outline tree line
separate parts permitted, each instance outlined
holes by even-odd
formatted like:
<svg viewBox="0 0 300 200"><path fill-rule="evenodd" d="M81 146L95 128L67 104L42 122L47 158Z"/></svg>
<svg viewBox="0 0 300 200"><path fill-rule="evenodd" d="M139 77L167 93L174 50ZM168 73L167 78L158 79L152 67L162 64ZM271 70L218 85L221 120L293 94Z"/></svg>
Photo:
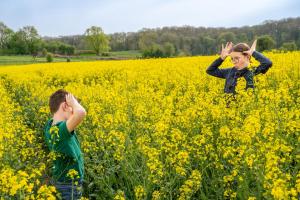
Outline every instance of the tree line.
<svg viewBox="0 0 300 200"><path fill-rule="evenodd" d="M98 55L106 55L110 51L121 51L136 50L141 51L144 57L166 57L177 56L206 55L217 54L220 50L220 45L229 41L235 43L242 42L251 43L256 37L257 41L257 49L260 51L275 49L286 51L291 51L300 49L300 17L277 20L268 20L259 25L228 28L219 27L219 28L183 26L181 27L167 27L152 29L143 29L136 32L105 34L101 27L93 26L89 28L81 35L54 37L41 37L33 26L26 26L15 32L0 21L0 54L29 54L35 56L49 52L57 54L68 55L89 53L94 53Z"/></svg>
<svg viewBox="0 0 300 200"><path fill-rule="evenodd" d="M57 41L47 41L42 39L35 27L31 26L26 26L15 32L11 29L7 27L4 23L0 22L0 54L5 55L25 55L29 54L36 57L40 53L44 53L48 51L54 53L68 55L74 54L75 50L75 47L71 45Z"/></svg>
<svg viewBox="0 0 300 200"><path fill-rule="evenodd" d="M247 26L236 28L211 28L186 26L182 27L166 27L154 29L143 29L139 32L127 33L115 33L110 35L110 44L112 51L129 50L142 50L146 55L163 53L167 56L172 55L209 55L219 53L221 44L231 40L234 43L245 42L249 44L258 38L257 46L258 50L262 51L274 49L289 51L300 49L300 18L289 18L276 21L266 21L259 25L253 26Z"/></svg>
<svg viewBox="0 0 300 200"><path fill-rule="evenodd" d="M3 22L0 22L0 55L31 55L35 57L39 55L39 54L45 56L49 53L63 55L74 55L77 45L73 45L72 43L68 42L61 41L60 39L46 37L42 38L38 33L37 29L33 26L26 26L22 28L15 32L4 24ZM87 29L84 35L85 43L88 44L88 48L92 48L93 52L95 52L99 56L101 52L105 52L109 51L109 40L108 36L104 34L103 30L99 27L92 26L92 27Z"/></svg>

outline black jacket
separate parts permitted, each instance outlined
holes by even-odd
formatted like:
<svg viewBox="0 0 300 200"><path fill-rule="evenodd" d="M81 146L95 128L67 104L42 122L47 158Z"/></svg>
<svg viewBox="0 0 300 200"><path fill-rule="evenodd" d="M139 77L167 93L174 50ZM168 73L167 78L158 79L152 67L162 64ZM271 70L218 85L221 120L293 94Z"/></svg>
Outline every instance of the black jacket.
<svg viewBox="0 0 300 200"><path fill-rule="evenodd" d="M256 51L254 51L252 55L256 60L260 62L260 65L252 70L247 69L249 68L245 68L241 70L238 70L234 67L222 69L219 69L219 67L223 62L224 61L220 57L213 62L206 70L207 74L220 78L222 78L226 79L225 83L224 92L227 93L235 93L235 88L237 83L237 79L240 77L244 77L246 81L246 89L250 88L254 88L254 84L253 77L258 74L263 73L261 74L265 74L272 65L272 63L270 60L260 53Z"/></svg>

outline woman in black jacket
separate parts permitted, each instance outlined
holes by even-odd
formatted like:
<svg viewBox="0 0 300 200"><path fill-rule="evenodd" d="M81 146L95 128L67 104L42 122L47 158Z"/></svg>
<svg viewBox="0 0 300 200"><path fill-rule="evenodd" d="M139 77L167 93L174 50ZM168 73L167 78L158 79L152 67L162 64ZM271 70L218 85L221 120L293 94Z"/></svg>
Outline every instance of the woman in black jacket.
<svg viewBox="0 0 300 200"><path fill-rule="evenodd" d="M251 48L245 43L240 43L233 46L233 42L227 42L225 49L222 43L222 49L220 57L213 62L207 69L206 71L208 74L216 77L225 79L225 83L224 92L234 94L236 93L235 88L237 84L237 78L244 77L246 81L246 85L245 89L254 88L254 84L253 77L261 73L265 74L272 65L271 61L263 55L255 50L257 41L255 40L251 47ZM229 55L234 66L230 68L220 69L218 68L223 62ZM248 67L250 63L250 57L252 56L261 63L260 65L253 70L249 70Z"/></svg>

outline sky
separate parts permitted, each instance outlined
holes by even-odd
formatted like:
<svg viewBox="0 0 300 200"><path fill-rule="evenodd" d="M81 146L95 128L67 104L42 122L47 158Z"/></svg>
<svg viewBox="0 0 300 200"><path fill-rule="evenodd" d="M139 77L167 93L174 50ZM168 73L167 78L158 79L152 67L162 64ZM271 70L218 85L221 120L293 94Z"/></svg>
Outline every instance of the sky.
<svg viewBox="0 0 300 200"><path fill-rule="evenodd" d="M0 0L0 21L10 28L16 31L25 26L34 26L38 31L41 36L59 36L84 34L85 30L92 26L101 26L105 33L126 32L135 32L145 28L155 28L167 26L181 26L188 25L198 27L239 27L247 25L250 26L260 24L266 20L277 20L292 17L300 17L300 0L199 0L96 0Z"/></svg>

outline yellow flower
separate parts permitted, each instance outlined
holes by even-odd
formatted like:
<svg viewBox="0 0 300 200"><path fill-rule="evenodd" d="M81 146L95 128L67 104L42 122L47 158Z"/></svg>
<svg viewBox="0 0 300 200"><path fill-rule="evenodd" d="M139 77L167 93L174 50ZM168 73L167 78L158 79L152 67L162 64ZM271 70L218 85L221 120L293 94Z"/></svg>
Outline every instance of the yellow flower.
<svg viewBox="0 0 300 200"><path fill-rule="evenodd" d="M125 200L125 196L123 191L120 190L119 189L114 197L114 200Z"/></svg>
<svg viewBox="0 0 300 200"><path fill-rule="evenodd" d="M57 152L49 152L45 147L42 130L50 116L48 101L51 94L57 89L63 88L79 97L88 114L83 122L75 129L84 154L85 168L88 185L88 191L100 198L104 195L108 198L123 199L127 196L131 198L150 198L155 199L180 198L178 199L200 198L204 195L213 199L221 198L211 191L215 189L227 199L240 198L243 194L235 187L242 185L244 191L250 192L250 200L256 196L266 199L297 199L300 192L300 182L298 168L300 135L299 116L299 87L300 51L283 53L277 52L263 52L272 61L274 66L265 74L260 74L254 77L255 89L244 91L245 81L242 77L238 82L236 96L230 95L231 104L227 105L227 96L223 94L224 80L209 76L204 72L217 56L200 56L165 59L142 59L119 61L78 62L66 63L42 63L33 65L0 67L0 196L9 199L40 199L55 198L55 191L45 185L45 177L50 176L52 163L63 155ZM60 137L58 127L53 126L49 143L56 144ZM77 178L78 172L70 169L69 176L73 179ZM223 66L231 66L230 60L224 60ZM260 63L253 59L253 67ZM262 194L251 193L254 191L263 191ZM221 187L211 183L221 183Z"/></svg>
<svg viewBox="0 0 300 200"><path fill-rule="evenodd" d="M75 169L74 169L70 169L67 174L67 177L71 178L73 181L75 178L79 178L78 170L77 172Z"/></svg>
<svg viewBox="0 0 300 200"><path fill-rule="evenodd" d="M143 187L144 186L139 185L134 188L135 196L136 199L144 199L146 195L145 191Z"/></svg>

